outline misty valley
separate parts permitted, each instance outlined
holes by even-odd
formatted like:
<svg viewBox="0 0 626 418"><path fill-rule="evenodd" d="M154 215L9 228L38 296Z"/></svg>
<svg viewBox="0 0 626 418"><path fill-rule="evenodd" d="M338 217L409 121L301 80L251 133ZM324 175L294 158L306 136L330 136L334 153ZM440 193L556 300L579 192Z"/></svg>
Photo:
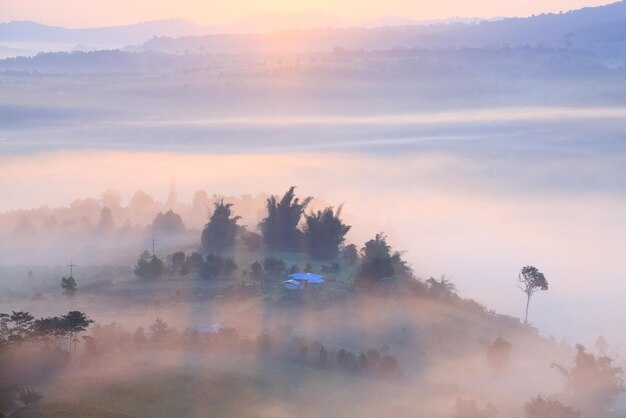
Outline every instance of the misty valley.
<svg viewBox="0 0 626 418"><path fill-rule="evenodd" d="M416 19L412 8L435 9L437 4L351 4L351 17L298 9L306 0L291 2L296 13L262 13L238 20L205 25L201 20L224 13L236 4L158 0L90 4L91 12L65 1L24 0L0 5L0 418L229 417L626 418L624 371L624 251L626 240L626 0L608 4L588 1L517 5L538 9L525 15L508 2L446 0L459 10L471 3L486 18L446 15L445 19ZM102 21L102 27L60 24L70 18ZM196 23L186 20L192 8L203 8ZM493 15L507 5L511 18Z"/></svg>
<svg viewBox="0 0 626 418"><path fill-rule="evenodd" d="M71 207L14 213L12 217L21 219L10 235L30 247L41 231L72 242L86 263L3 269L2 332L3 408L17 416L226 416L317 416L321 414L378 416L392 408L395 416L474 417L516 416L521 409L528 417L595 415L606 409L621 390L622 370L613 363L611 348L602 337L590 349L543 337L526 321L491 311L477 301L464 297L447 277L420 278L382 232L358 246L344 241L351 226L342 222L342 206L326 206L326 201L297 196L294 186L281 195L261 195L224 198L197 191L190 206L178 201L174 184L165 202L157 202L144 192L136 192L128 206L122 206L119 193L109 189L98 199L76 200ZM533 266L522 268L518 280L529 302L535 291L549 289L545 276ZM146 218L150 214L154 221L142 227L130 222ZM129 248L148 248L137 257L128 254ZM96 264L103 252L108 263ZM52 253L56 245L41 243ZM87 221L97 214L97 224Z"/></svg>

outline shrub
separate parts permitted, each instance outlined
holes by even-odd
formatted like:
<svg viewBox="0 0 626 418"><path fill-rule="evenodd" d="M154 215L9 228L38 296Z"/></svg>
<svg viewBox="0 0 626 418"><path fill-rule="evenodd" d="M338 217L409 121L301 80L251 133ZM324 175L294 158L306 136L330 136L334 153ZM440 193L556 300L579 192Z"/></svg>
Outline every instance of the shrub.
<svg viewBox="0 0 626 418"><path fill-rule="evenodd" d="M571 407L565 405L560 401L549 398L543 398L542 396L538 396L525 404L524 408L525 418L580 418L580 413Z"/></svg>
<svg viewBox="0 0 626 418"><path fill-rule="evenodd" d="M23 388L19 393L18 397L21 402L25 405L30 405L37 402L42 399L42 395L35 391L28 388Z"/></svg>
<svg viewBox="0 0 626 418"><path fill-rule="evenodd" d="M278 259L273 257L269 257L264 259L263 263L263 267L265 272L268 276L275 277L279 277L283 276L286 266L283 260Z"/></svg>

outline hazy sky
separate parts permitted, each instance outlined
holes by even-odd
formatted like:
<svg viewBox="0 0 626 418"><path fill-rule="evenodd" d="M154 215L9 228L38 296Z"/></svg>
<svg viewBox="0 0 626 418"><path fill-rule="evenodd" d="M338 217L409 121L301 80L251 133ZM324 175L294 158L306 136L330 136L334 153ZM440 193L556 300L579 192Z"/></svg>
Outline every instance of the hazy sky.
<svg viewBox="0 0 626 418"><path fill-rule="evenodd" d="M611 3L613 1L601 0L442 0L435 2L428 0L287 0L231 0L226 2L213 0L57 0L0 0L0 21L21 20L32 20L44 23L76 27L101 26L132 23L140 21L169 18L184 18L203 24L226 23L253 14L268 12L293 13L314 10L321 10L347 18L362 19L392 15L423 19L433 19L453 17L476 17L523 16L545 12L557 12L589 6L594 6Z"/></svg>

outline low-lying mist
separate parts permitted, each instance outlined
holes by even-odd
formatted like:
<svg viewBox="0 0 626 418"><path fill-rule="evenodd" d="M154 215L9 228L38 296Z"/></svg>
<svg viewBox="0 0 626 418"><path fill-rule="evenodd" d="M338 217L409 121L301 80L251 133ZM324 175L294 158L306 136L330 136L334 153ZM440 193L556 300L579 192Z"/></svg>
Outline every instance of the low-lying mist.
<svg viewBox="0 0 626 418"><path fill-rule="evenodd" d="M211 155L163 153L84 153L76 152L4 157L0 169L6 204L13 208L45 204L55 207L66 206L76 198L99 197L108 187L120 191L124 207L137 189L165 202L174 179L180 205L190 204L197 189L221 196L272 194L297 184L299 193L336 206L343 203L346 222L353 226L346 239L360 246L377 232L387 233L394 247L404 251L419 278L449 276L463 293L500 312L521 316L524 306L523 296L515 284L520 265L538 264L550 279L551 289L535 299L531 321L546 335L591 343L600 333L622 348L626 344L619 332L623 310L619 301L623 269L619 250L625 246L623 160L619 155L578 156L574 151L558 156L530 151L521 155L505 154L466 157L439 152L371 157L363 154L285 154ZM71 259L98 264L98 249L84 241L64 242L62 236L47 244L45 235L34 240L32 246L20 246L9 234L21 218L6 212L2 217L4 265L23 265L22 278L27 273L29 264L47 263L63 267ZM235 202L234 212L243 216L242 223L254 230L264 210L262 195L246 204ZM126 266L142 251L150 248L149 236L143 235L124 249ZM209 212L201 208L194 220L184 219L188 227L201 228ZM154 214L133 220L143 227L151 224ZM101 254L103 260L111 261L113 242L109 251ZM197 242L199 231L189 233L189 243ZM116 219L118 227L125 219Z"/></svg>

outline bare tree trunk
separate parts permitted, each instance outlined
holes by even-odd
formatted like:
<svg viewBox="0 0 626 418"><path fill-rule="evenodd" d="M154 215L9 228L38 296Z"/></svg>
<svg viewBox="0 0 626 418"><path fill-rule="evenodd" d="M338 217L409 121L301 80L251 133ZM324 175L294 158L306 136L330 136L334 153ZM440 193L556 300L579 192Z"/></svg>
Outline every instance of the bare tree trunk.
<svg viewBox="0 0 626 418"><path fill-rule="evenodd" d="M527 295L527 301L525 313L525 324L528 325L528 314L530 298L530 294L528 292Z"/></svg>

